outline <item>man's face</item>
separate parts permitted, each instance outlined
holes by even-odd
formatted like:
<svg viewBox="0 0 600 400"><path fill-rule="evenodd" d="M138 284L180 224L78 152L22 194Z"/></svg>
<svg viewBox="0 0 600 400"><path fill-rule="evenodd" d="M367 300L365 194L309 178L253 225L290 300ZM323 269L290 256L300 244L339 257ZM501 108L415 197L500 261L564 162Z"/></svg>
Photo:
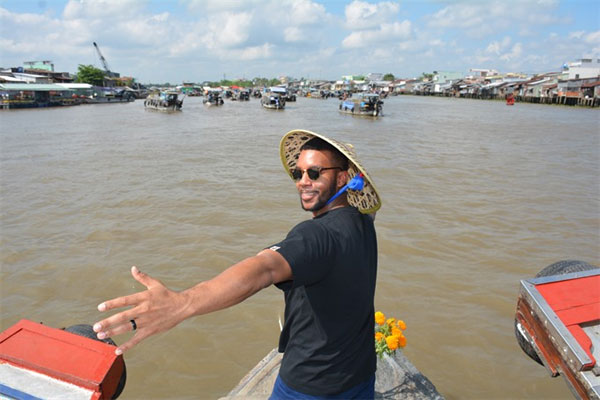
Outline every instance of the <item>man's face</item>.
<svg viewBox="0 0 600 400"><path fill-rule="evenodd" d="M317 180L311 180L306 172L303 172L301 179L295 182L299 193L302 208L307 211L312 211L315 216L319 214L328 201L344 184L342 179L337 176L346 173L338 169L327 169L321 171ZM296 167L302 171L315 167L325 168L338 167L329 151L309 150L305 150L300 153Z"/></svg>

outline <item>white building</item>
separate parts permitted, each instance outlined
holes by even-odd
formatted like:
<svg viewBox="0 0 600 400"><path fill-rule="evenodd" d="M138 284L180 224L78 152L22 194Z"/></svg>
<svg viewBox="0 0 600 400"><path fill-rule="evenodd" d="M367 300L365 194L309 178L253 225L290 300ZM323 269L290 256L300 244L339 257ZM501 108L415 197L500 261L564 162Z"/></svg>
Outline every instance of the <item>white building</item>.
<svg viewBox="0 0 600 400"><path fill-rule="evenodd" d="M586 58L588 59L581 59L574 62L571 62L563 66L563 74L562 79L578 79L595 78L600 77L600 59Z"/></svg>

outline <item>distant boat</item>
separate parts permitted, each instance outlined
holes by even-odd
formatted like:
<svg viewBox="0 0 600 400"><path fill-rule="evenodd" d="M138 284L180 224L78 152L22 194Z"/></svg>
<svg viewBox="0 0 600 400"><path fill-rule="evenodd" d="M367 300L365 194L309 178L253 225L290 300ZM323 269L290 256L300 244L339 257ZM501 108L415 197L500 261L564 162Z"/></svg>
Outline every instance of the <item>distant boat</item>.
<svg viewBox="0 0 600 400"><path fill-rule="evenodd" d="M340 102L339 107L339 112L360 116L366 116L375 117L382 116L383 103L378 94L373 93L361 94L356 98L347 99Z"/></svg>
<svg viewBox="0 0 600 400"><path fill-rule="evenodd" d="M157 91L159 92L154 92L149 95L144 102L144 106L148 109L152 109L162 111L180 111L182 107L183 99L178 99L179 93L174 91Z"/></svg>
<svg viewBox="0 0 600 400"><path fill-rule="evenodd" d="M219 106L224 104L224 101L221 95L221 92L216 90L211 90L213 91L208 91L204 99L203 98L203 103L208 106Z"/></svg>
<svg viewBox="0 0 600 400"><path fill-rule="evenodd" d="M250 91L247 89L242 89L233 93L233 97L230 99L233 100L246 101L250 100Z"/></svg>
<svg viewBox="0 0 600 400"><path fill-rule="evenodd" d="M106 103L118 103L131 102L136 99L136 93L132 90L128 88L124 87L107 87L93 86L90 95L83 99L85 103L93 104Z"/></svg>
<svg viewBox="0 0 600 400"><path fill-rule="evenodd" d="M288 91L286 95L286 102L296 102L297 98L297 97L294 91Z"/></svg>
<svg viewBox="0 0 600 400"><path fill-rule="evenodd" d="M506 97L506 104L510 106L514 105L515 101L514 95L511 93L509 93Z"/></svg>
<svg viewBox="0 0 600 400"><path fill-rule="evenodd" d="M271 109L276 109L280 110L285 108L287 92L285 88L277 87L271 87L267 92L263 93L261 100L261 104L264 108Z"/></svg>

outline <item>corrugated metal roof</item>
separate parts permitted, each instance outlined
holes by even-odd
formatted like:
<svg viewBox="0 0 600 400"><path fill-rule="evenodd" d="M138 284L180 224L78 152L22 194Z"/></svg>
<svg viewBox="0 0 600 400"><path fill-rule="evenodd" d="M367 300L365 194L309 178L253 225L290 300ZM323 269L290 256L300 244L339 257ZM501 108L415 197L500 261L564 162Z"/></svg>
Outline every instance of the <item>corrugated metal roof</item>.
<svg viewBox="0 0 600 400"><path fill-rule="evenodd" d="M24 83L25 81L21 79L13 77L13 76L0 75L0 80L4 80L8 82L11 82L16 83L14 82Z"/></svg>
<svg viewBox="0 0 600 400"><path fill-rule="evenodd" d="M584 88L599 86L600 86L600 81L596 81L594 82L590 82L582 84L581 87Z"/></svg>
<svg viewBox="0 0 600 400"><path fill-rule="evenodd" d="M4 83L0 85L0 89L3 90L28 91L69 91L71 90L55 84L26 84L8 83Z"/></svg>

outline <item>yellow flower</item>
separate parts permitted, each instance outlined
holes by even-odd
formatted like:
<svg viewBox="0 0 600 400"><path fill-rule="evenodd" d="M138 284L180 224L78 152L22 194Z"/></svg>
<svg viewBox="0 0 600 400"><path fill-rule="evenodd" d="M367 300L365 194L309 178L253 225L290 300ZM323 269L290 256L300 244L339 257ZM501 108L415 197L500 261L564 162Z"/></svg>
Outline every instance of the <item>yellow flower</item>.
<svg viewBox="0 0 600 400"><path fill-rule="evenodd" d="M382 312L378 311L374 315L376 324L375 329L374 341L376 354L381 358L385 354L393 355L401 347L405 347L407 342L406 338L404 336L403 330L406 329L406 325L403 320L398 320L395 318L386 318Z"/></svg>
<svg viewBox="0 0 600 400"><path fill-rule="evenodd" d="M388 348L393 351L397 349L399 344L399 341L397 336L389 336L385 338Z"/></svg>
<svg viewBox="0 0 600 400"><path fill-rule="evenodd" d="M399 338L398 343L401 348L402 346L402 348L406 346L407 342L407 341L406 337L402 336L400 337Z"/></svg>

